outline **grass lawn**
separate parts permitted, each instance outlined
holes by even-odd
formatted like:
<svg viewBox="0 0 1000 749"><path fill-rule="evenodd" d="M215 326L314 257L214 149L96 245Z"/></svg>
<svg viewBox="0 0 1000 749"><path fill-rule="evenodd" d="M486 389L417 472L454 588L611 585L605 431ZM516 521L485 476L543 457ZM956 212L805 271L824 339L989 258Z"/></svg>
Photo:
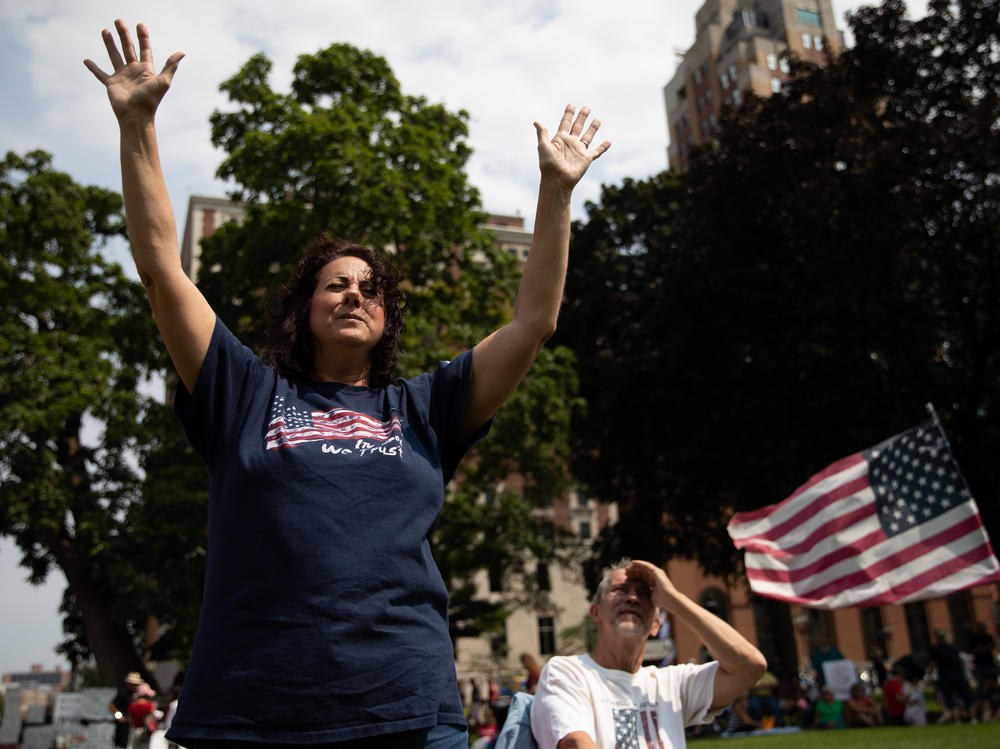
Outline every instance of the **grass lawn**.
<svg viewBox="0 0 1000 749"><path fill-rule="evenodd" d="M804 730L800 733L723 739L719 738L692 739L688 741L689 749L725 749L964 749L986 749L990 747L1000 747L1000 720L974 725L932 725L921 727L881 727L822 731L816 730Z"/></svg>

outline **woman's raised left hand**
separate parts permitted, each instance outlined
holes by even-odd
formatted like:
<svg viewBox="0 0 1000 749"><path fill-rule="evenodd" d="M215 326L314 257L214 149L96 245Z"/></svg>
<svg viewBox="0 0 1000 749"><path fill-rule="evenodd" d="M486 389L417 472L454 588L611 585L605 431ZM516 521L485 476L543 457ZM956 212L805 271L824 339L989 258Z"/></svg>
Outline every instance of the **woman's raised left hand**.
<svg viewBox="0 0 1000 749"><path fill-rule="evenodd" d="M534 123L538 138L539 165L543 176L554 178L565 188L571 190L583 176L592 162L610 148L610 140L594 145L593 140L601 124L600 119L592 119L587 123L590 112L589 107L581 107L577 113L575 105L569 105L564 112L557 131L551 139L546 128L538 122Z"/></svg>

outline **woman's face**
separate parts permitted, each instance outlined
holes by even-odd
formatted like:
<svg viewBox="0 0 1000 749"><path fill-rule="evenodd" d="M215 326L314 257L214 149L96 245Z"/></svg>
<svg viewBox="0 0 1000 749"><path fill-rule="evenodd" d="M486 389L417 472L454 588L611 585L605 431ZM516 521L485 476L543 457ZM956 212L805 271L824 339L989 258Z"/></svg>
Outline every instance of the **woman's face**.
<svg viewBox="0 0 1000 749"><path fill-rule="evenodd" d="M371 268L362 258L346 255L335 259L322 268L317 275L310 310L309 324L318 357L327 350L362 348L367 354L376 345L383 335L385 324L385 313L380 292L370 282Z"/></svg>

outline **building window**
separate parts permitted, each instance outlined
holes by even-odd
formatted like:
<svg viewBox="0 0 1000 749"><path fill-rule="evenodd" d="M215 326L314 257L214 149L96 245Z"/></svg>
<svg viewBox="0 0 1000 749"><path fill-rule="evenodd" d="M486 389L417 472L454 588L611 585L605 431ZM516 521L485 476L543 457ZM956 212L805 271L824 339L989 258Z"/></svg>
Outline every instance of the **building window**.
<svg viewBox="0 0 1000 749"><path fill-rule="evenodd" d="M820 12L813 10L808 10L799 8L796 11L798 21L803 24L818 26L822 25Z"/></svg>
<svg viewBox="0 0 1000 749"><path fill-rule="evenodd" d="M543 656L554 654L556 649L555 644L554 619L550 616L539 616L538 621L539 649L539 654Z"/></svg>
<svg viewBox="0 0 1000 749"><path fill-rule="evenodd" d="M969 642L971 633L970 628L973 621L973 611L970 594L968 589L947 595L947 603L951 624L951 629L954 643L963 651L968 651L970 647Z"/></svg>
<svg viewBox="0 0 1000 749"><path fill-rule="evenodd" d="M717 120L716 115L713 113L709 115L709 124L710 128L715 129L717 126Z"/></svg>
<svg viewBox="0 0 1000 749"><path fill-rule="evenodd" d="M497 566L493 566L488 569L489 588L490 592L498 593L503 591L502 570Z"/></svg>
<svg viewBox="0 0 1000 749"><path fill-rule="evenodd" d="M788 58L782 57L779 62L779 69L784 73L788 74L790 71L790 64Z"/></svg>
<svg viewBox="0 0 1000 749"><path fill-rule="evenodd" d="M736 106L740 106L742 102L742 92L738 89L734 89L732 96L733 104Z"/></svg>
<svg viewBox="0 0 1000 749"><path fill-rule="evenodd" d="M904 609L908 632L911 644L911 652L925 652L929 650L931 644L930 637L930 631L924 602L904 603Z"/></svg>
<svg viewBox="0 0 1000 749"><path fill-rule="evenodd" d="M777 69L778 61L776 53L768 53L766 56L766 60L767 68L772 71Z"/></svg>
<svg viewBox="0 0 1000 749"><path fill-rule="evenodd" d="M737 69L735 64L730 64L729 69L729 77L735 87L737 79Z"/></svg>
<svg viewBox="0 0 1000 749"><path fill-rule="evenodd" d="M704 608L712 613L724 621L728 621L728 607L725 593L721 589L714 587L709 587L702 592L699 599L699 604Z"/></svg>
<svg viewBox="0 0 1000 749"><path fill-rule="evenodd" d="M697 101L697 107L699 112L703 111L705 106L705 102L703 97L699 97Z"/></svg>
<svg viewBox="0 0 1000 749"><path fill-rule="evenodd" d="M526 485L522 491L522 495L536 507L547 508L552 506L553 500L551 495L537 486L531 485Z"/></svg>
<svg viewBox="0 0 1000 749"><path fill-rule="evenodd" d="M880 607L864 607L860 609L862 632L865 650L864 655L868 659L874 656L876 650L880 650L884 658L887 652L887 646L885 636L885 628Z"/></svg>
<svg viewBox="0 0 1000 749"><path fill-rule="evenodd" d="M836 641L834 623L832 612L828 610L808 609L808 652L810 656L818 647L822 640L836 647Z"/></svg>
<svg viewBox="0 0 1000 749"><path fill-rule="evenodd" d="M813 41L814 49L822 51L824 48L823 37L820 35L813 35Z"/></svg>
<svg viewBox="0 0 1000 749"><path fill-rule="evenodd" d="M695 68L693 75L694 80L695 84L701 84L702 76L700 68Z"/></svg>
<svg viewBox="0 0 1000 749"><path fill-rule="evenodd" d="M771 89L773 93L777 93L781 92L782 84L780 80L776 78L770 78Z"/></svg>
<svg viewBox="0 0 1000 749"><path fill-rule="evenodd" d="M802 44L805 49L812 49L812 35L807 32L803 32L801 37L802 39Z"/></svg>
<svg viewBox="0 0 1000 749"><path fill-rule="evenodd" d="M701 133L703 136L707 136L708 132L708 124L705 120L700 123L700 129Z"/></svg>
<svg viewBox="0 0 1000 749"><path fill-rule="evenodd" d="M720 85L723 90L727 90L729 86L729 77L727 72L723 72L720 76Z"/></svg>
<svg viewBox="0 0 1000 749"><path fill-rule="evenodd" d="M548 564L544 562L538 562L536 566L536 573L539 589L543 591L551 591L551 583Z"/></svg>
<svg viewBox="0 0 1000 749"><path fill-rule="evenodd" d="M710 106L712 102L713 98L712 91L710 90L706 91L705 98L708 105Z"/></svg>
<svg viewBox="0 0 1000 749"><path fill-rule="evenodd" d="M579 537L582 539L591 539L591 525L589 521L581 521L579 527Z"/></svg>
<svg viewBox="0 0 1000 749"><path fill-rule="evenodd" d="M496 659L501 660L505 658L508 652L506 628L506 623L501 623L502 631L499 633L494 633L490 634L491 652Z"/></svg>

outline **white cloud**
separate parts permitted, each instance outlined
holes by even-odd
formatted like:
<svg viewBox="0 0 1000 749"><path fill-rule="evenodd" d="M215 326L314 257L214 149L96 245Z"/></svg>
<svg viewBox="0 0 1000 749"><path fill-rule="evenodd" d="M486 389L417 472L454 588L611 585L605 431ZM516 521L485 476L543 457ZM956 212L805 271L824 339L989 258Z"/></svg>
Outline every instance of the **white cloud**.
<svg viewBox="0 0 1000 749"><path fill-rule="evenodd" d="M264 51L273 62L272 86L286 88L295 58L341 40L385 56L406 91L469 112L473 158L469 170L487 209L532 215L536 177L534 118L554 129L565 103L589 104L605 123L603 131L614 143L614 150L598 163L577 198L596 197L600 182L616 181L626 174L645 176L665 168L665 127L659 90L672 71L674 50L692 41L695 0L636 0L614 11L603 2L475 2L387 0L375 3L249 0L239 3L174 2L168 6L142 3L138 10L103 1L82 4L43 0L30 9L7 2L2 19L10 35L24 50L10 52L24 77L16 105L33 126L12 132L0 121L8 146L19 151L38 146L54 152L57 164L81 180L118 188L116 126L100 88L80 62L87 56L109 69L99 32L124 11L131 27L141 19L150 29L157 65L178 48L187 53L158 118L162 157L176 211L182 213L188 192L222 192L214 173L221 156L209 143L208 117L213 109L227 106L217 87L256 51Z"/></svg>

